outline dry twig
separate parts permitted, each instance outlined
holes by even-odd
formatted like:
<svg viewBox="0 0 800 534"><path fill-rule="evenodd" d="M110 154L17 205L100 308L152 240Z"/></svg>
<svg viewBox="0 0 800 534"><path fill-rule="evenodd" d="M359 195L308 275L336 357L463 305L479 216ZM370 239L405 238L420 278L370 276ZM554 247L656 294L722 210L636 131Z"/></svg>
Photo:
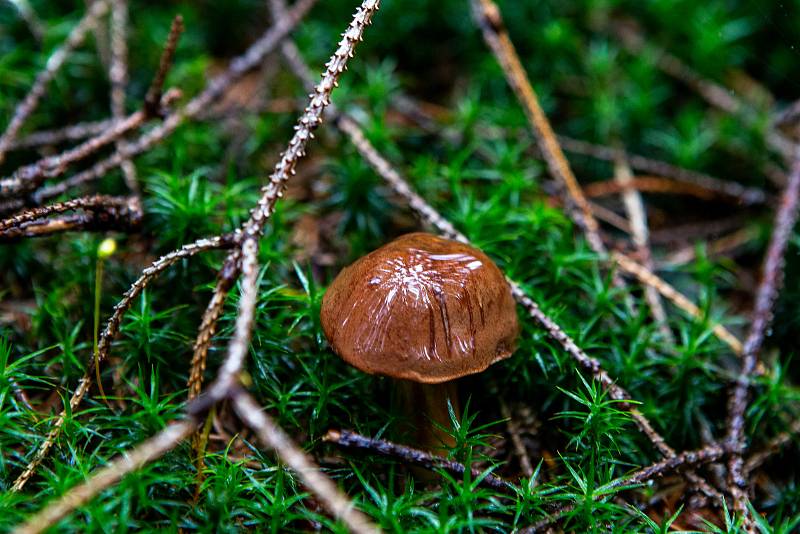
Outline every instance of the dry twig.
<svg viewBox="0 0 800 534"><path fill-rule="evenodd" d="M606 490L638 485L658 477L663 476L678 469L687 469L719 460L726 452L724 448L716 444L712 444L702 448L691 451L686 451L669 458L660 461L622 477L618 478L596 490L597 494L604 495ZM539 531L559 521L575 508L575 504L563 506L548 517L518 531L521 534L528 534Z"/></svg>
<svg viewBox="0 0 800 534"><path fill-rule="evenodd" d="M614 180L622 187L622 194L623 200L632 232L631 236L638 254L642 259L645 267L652 272L653 268L652 254L649 243L649 230L643 201L640 194L631 187L633 180L633 174L625 158L621 158L615 162ZM669 327L665 310L658 291L650 285L645 285L645 295L654 319L664 337L670 344L674 344L674 337Z"/></svg>
<svg viewBox="0 0 800 534"><path fill-rule="evenodd" d="M746 227L735 231L718 239L708 242L706 246L708 255L712 257L732 252L757 238L757 232L752 228ZM692 262L697 256L697 247L694 245L688 245L670 254L658 263L664 266L674 267Z"/></svg>
<svg viewBox="0 0 800 534"><path fill-rule="evenodd" d="M163 87L168 73L171 68L178 43L181 34L184 30L183 19L181 15L176 15L173 19L163 51L159 61L159 65L156 73L146 94L144 102L144 109L151 116L157 116L164 110L160 105L162 98Z"/></svg>
<svg viewBox="0 0 800 534"><path fill-rule="evenodd" d="M275 450L281 459L298 474L302 481L334 516L342 521L350 531L358 534L379 532L379 530L365 515L353 507L352 503L320 469L308 457L270 417L266 415L258 404L243 390L233 396L233 405L238 416L254 431L262 443Z"/></svg>
<svg viewBox="0 0 800 534"><path fill-rule="evenodd" d="M621 253L613 253L614 260L621 269L637 278L640 283L653 288L679 308L697 320L703 320L703 315L700 309L686 297L662 279L653 275L649 269ZM721 324L715 324L711 329L717 337L731 348L735 354L741 355L743 350L742 342Z"/></svg>
<svg viewBox="0 0 800 534"><path fill-rule="evenodd" d="M43 41L44 35L44 27L40 19L30 4L29 0L9 0L12 5L16 8L20 16L25 22L30 32L39 44Z"/></svg>
<svg viewBox="0 0 800 534"><path fill-rule="evenodd" d="M772 439L760 450L752 454L745 463L743 472L745 477L749 477L750 473L759 467L771 456L779 451L800 433L800 418L798 418L790 425L788 430L780 433Z"/></svg>
<svg viewBox="0 0 800 534"><path fill-rule="evenodd" d="M96 195L89 197L84 197L62 202L47 206L29 209L5 220L0 220L0 236L12 228L18 227L27 222L37 220L52 215L80 209L87 210L99 209L101 210L108 207L127 207L129 204L129 199L125 197L116 197L101 195Z"/></svg>
<svg viewBox="0 0 800 534"><path fill-rule="evenodd" d="M64 181L49 187L42 188L33 195L34 203L40 203L47 199L57 196L69 189L99 178L120 165L125 161L147 151L170 135L185 122L195 118L205 111L245 74L262 63L264 57L272 51L290 32L314 4L317 0L299 0L292 8L289 16L280 24L273 25L243 54L234 59L227 70L210 81L201 93L188 102L184 107L165 117L162 123L90 168L75 175Z"/></svg>
<svg viewBox="0 0 800 534"><path fill-rule="evenodd" d="M311 95L309 103L296 125L295 133L274 169L267 185L262 188L262 195L242 229L244 241L259 238L267 221L273 212L277 200L282 196L287 181L294 174L297 161L304 156L307 143L313 136L313 132L321 122L324 109L330 104L330 95L362 35L379 5L379 0L365 0L355 15L339 44L338 48L329 61L320 81ZM224 298L238 275L241 252L238 248L228 255L220 272L220 278L202 320L195 347L189 379L190 398L196 397L201 389L207 353ZM287 17L276 20L276 26L284 25Z"/></svg>
<svg viewBox="0 0 800 534"><path fill-rule="evenodd" d="M726 181L700 172L683 168L661 161L634 154L627 154L622 150L595 144L564 136L557 136L558 140L566 151L612 162L623 156L631 167L638 171L674 180L687 185L696 187L700 190L713 191L721 196L736 199L744 205L764 204L768 199L767 194L761 189L743 186L735 182Z"/></svg>
<svg viewBox="0 0 800 534"><path fill-rule="evenodd" d="M0 232L0 243L25 237L41 237L63 232L80 230L97 232L114 231L130 232L139 228L143 215L140 202L135 198L119 197L89 197L29 210L14 217L0 222L1 225L10 225ZM81 213L52 218L42 218L48 215L62 212L80 209Z"/></svg>
<svg viewBox="0 0 800 534"><path fill-rule="evenodd" d="M606 250L599 233L599 226L592 213L581 188L564 155L553 130L541 106L505 28L499 9L492 0L471 0L475 19L483 34L485 40L500 64L506 76L506 80L518 98L533 129L540 150L544 158L550 173L557 181L566 187L570 200L577 209L569 211L577 225L585 232L587 240L593 250L601 256L605 256Z"/></svg>
<svg viewBox="0 0 800 534"><path fill-rule="evenodd" d="M502 417L507 420L507 428L515 451L519 459L521 471L527 477L533 476L534 470L531 460L521 436L518 422L514 418L510 408L502 396L498 396L499 405Z"/></svg>
<svg viewBox="0 0 800 534"><path fill-rule="evenodd" d="M36 162L20 168L9 177L0 180L0 198L27 193L36 189L45 179L58 177L66 171L68 166L91 155L106 145L119 139L131 131L140 127L151 117L144 109L130 115L125 119L115 123L108 129L97 136L89 139L79 145L60 154L44 158ZM162 99L162 106L168 106L180 96L180 90L169 90Z"/></svg>
<svg viewBox="0 0 800 534"><path fill-rule="evenodd" d="M154 436L131 450L125 452L106 466L93 473L90 478L81 484L72 488L59 498L31 517L23 524L13 530L13 534L35 534L45 531L78 507L86 503L103 490L117 483L124 475L137 470L164 455L191 434L196 426L196 421L186 420L171 424Z"/></svg>
<svg viewBox="0 0 800 534"><path fill-rule="evenodd" d="M20 129L28 118L35 110L40 100L45 93L48 84L60 69L68 57L84 40L87 34L94 26L99 18L103 16L108 10L108 0L96 0L89 8L80 21L73 29L63 44L52 53L47 61L45 69L39 72L31 88L22 102L17 106L10 122L0 137L0 164L4 161L6 151L15 139Z"/></svg>
<svg viewBox="0 0 800 534"><path fill-rule="evenodd" d="M8 148L8 151L56 145L68 141L73 141L80 140L95 136L106 130L112 126L116 119L104 119L104 120L85 122L74 124L60 128L48 130L41 130L30 134L11 143Z"/></svg>
<svg viewBox="0 0 800 534"><path fill-rule="evenodd" d="M332 442L341 447L365 450L385 456L395 458L406 463L419 466L429 470L441 469L460 477L466 473L467 469L463 464L430 453L422 450L394 443L387 440L370 438L349 430L329 430L323 438L324 441ZM515 487L510 483L494 475L472 467L470 473L474 479L481 479L481 484L501 491L515 493Z"/></svg>
<svg viewBox="0 0 800 534"><path fill-rule="evenodd" d="M113 120L120 121L125 115L125 99L128 80L127 42L128 26L128 0L110 0L111 4L110 31L110 48L111 54L109 66L109 77L111 84L111 110ZM131 160L124 160L121 165L124 178L129 190L136 196L141 195L135 168ZM124 146L124 141L118 140L116 144L118 149Z"/></svg>
<svg viewBox="0 0 800 534"><path fill-rule="evenodd" d="M744 429L744 417L747 406L747 396L751 378L757 366L759 353L773 316L773 308L783 277L784 255L795 224L797 220L798 198L800 194L800 150L798 150L789 181L783 194L775 219L774 229L764 261L762 279L757 290L750 330L744 343L741 369L730 395L728 405L728 420L726 440L732 450L728 465L729 484L735 510L746 517L747 511L747 479L744 475L742 455L746 448Z"/></svg>
<svg viewBox="0 0 800 534"><path fill-rule="evenodd" d="M124 294L122 298L117 304L99 339L97 361L101 362L106 359L125 313L131 306L134 300L149 284L156 277L164 270L178 261L204 251L230 246L234 243L233 233L228 235L204 239L186 245L160 258L143 270L141 275ZM68 410L63 410L55 420L45 440L39 447L33 458L14 482L11 491L20 491L31 477L44 459L58 436L67 416ZM94 372L94 360L90 359L90 364L79 383L69 402L69 412L74 413L91 386Z"/></svg>
<svg viewBox="0 0 800 534"><path fill-rule="evenodd" d="M688 195L704 200L711 200L717 198L728 199L738 203L738 198L730 197L694 184L689 184L671 179L655 176L631 176L630 180L625 187L615 179L590 183L583 188L588 198L593 198L622 193L627 190L632 190L637 192Z"/></svg>

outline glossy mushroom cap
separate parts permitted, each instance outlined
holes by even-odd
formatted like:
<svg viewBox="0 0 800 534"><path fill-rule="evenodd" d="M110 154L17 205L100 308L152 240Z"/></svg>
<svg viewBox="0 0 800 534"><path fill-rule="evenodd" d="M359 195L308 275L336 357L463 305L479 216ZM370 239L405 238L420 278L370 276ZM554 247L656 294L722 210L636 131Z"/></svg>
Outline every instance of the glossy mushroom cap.
<svg viewBox="0 0 800 534"><path fill-rule="evenodd" d="M324 332L334 351L347 362L365 372L425 383L440 383L485 370L492 363L509 357L515 349L519 329L515 304L508 285L500 270L486 255L471 246L425 233L413 233L402 236L365 256L341 271L324 295L321 311L321 321Z"/></svg>

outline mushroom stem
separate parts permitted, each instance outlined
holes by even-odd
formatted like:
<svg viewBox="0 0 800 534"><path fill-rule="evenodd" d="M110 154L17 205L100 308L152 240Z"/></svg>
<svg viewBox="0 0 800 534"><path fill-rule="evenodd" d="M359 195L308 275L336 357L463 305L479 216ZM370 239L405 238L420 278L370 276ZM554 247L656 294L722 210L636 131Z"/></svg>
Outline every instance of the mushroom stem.
<svg viewBox="0 0 800 534"><path fill-rule="evenodd" d="M455 439L445 430L451 428L451 422L448 409L448 399L456 416L460 421L461 413L456 380L447 381L437 384L426 384L405 380L395 380L398 401L409 424L409 434L413 435L418 447L430 452L440 451L443 447L451 447L455 446Z"/></svg>

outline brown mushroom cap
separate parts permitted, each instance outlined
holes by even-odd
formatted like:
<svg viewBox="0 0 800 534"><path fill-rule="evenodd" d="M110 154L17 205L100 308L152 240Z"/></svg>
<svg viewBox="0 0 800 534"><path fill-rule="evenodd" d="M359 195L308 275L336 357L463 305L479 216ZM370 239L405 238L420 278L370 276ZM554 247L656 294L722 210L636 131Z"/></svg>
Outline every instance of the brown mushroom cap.
<svg viewBox="0 0 800 534"><path fill-rule="evenodd" d="M514 351L519 329L515 304L508 285L501 271L483 252L465 244L424 233L413 233L402 236L365 256L343 269L327 290L322 302L321 321L324 332L334 351L347 362L365 372L426 383L439 383L482 371L495 362L509 357Z"/></svg>

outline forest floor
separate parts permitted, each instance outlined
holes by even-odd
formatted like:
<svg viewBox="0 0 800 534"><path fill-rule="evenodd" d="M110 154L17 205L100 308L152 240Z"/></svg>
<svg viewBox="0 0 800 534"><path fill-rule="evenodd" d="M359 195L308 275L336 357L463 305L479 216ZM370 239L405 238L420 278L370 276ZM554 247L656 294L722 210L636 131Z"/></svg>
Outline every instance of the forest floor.
<svg viewBox="0 0 800 534"><path fill-rule="evenodd" d="M236 531L553 532L796 532L800 527L800 369L794 356L800 334L800 236L795 227L800 180L799 6L780 3L599 0L576 1L408 0L333 0L194 2L17 0L0 4L0 532ZM514 355L458 382L463 412L450 418L450 444L429 452L415 449L389 379L353 369L333 353L320 326L320 308L326 288L344 266L404 233L426 231L469 242L493 259L511 282L522 332Z"/></svg>

